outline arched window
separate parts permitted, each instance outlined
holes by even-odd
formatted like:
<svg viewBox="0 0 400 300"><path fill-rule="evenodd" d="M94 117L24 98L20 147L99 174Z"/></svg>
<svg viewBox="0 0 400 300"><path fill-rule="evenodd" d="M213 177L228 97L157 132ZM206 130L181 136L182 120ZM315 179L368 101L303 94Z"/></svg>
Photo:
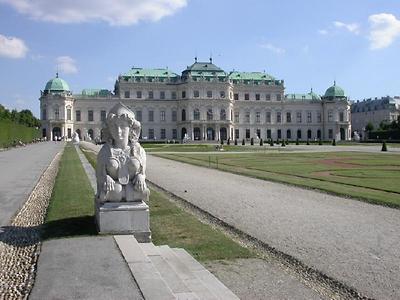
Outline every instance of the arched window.
<svg viewBox="0 0 400 300"><path fill-rule="evenodd" d="M312 138L312 132L310 128L307 132L307 138L310 139Z"/></svg>
<svg viewBox="0 0 400 300"><path fill-rule="evenodd" d="M226 120L226 113L225 109L221 109L220 112L220 120Z"/></svg>
<svg viewBox="0 0 400 300"><path fill-rule="evenodd" d="M213 120L213 112L211 108L207 110L207 120Z"/></svg>
<svg viewBox="0 0 400 300"><path fill-rule="evenodd" d="M291 139L291 131L292 130L288 129L286 134L286 138L289 139Z"/></svg>
<svg viewBox="0 0 400 300"><path fill-rule="evenodd" d="M297 131L297 138L300 139L301 139L301 134L302 136L301 131L299 128Z"/></svg>
<svg viewBox="0 0 400 300"><path fill-rule="evenodd" d="M200 113L199 109L196 108L193 112L193 119L196 120L200 120Z"/></svg>
<svg viewBox="0 0 400 300"><path fill-rule="evenodd" d="M186 121L186 113L185 109L182 109L181 115L181 119L182 121Z"/></svg>
<svg viewBox="0 0 400 300"><path fill-rule="evenodd" d="M321 131L319 128L317 131L317 138L320 139L321 139Z"/></svg>

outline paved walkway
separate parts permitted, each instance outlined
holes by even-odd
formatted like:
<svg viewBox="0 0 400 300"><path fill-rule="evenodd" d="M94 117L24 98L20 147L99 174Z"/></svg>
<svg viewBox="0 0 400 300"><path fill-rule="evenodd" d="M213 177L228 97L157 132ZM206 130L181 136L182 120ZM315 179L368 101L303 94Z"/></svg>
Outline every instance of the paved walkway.
<svg viewBox="0 0 400 300"><path fill-rule="evenodd" d="M43 143L32 144L25 147L18 148L0 152L0 227L8 225L11 219L14 215L21 207L27 199L44 171L48 166L58 152L64 147L64 143L43 142Z"/></svg>
<svg viewBox="0 0 400 300"><path fill-rule="evenodd" d="M147 178L172 193L187 200L229 224L302 261L306 264L353 287L366 296L381 299L400 299L400 210L378 206L290 186L251 178L163 159L148 154Z"/></svg>

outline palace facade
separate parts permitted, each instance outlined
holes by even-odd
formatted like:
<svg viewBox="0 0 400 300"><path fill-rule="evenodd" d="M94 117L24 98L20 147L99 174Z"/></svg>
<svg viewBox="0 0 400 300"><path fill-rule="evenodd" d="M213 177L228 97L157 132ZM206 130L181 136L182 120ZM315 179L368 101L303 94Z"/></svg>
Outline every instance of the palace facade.
<svg viewBox="0 0 400 300"><path fill-rule="evenodd" d="M347 140L351 138L350 103L343 90L335 84L327 89L324 95L320 96L312 91L304 94L284 94L284 80L278 80L264 72L226 72L212 63L211 58L209 62L200 62L196 61L179 75L167 69L147 69L134 67L117 78L114 91L99 89L85 89L79 94L73 94L66 82L57 76L49 81L41 92L40 103L43 136L52 139L56 136L72 137L73 132L77 132L81 138L101 139L102 130L107 113L117 102L121 102L131 108L142 125L142 139L159 140L178 140L186 138L193 140L249 139L258 137L263 139L314 140Z"/></svg>

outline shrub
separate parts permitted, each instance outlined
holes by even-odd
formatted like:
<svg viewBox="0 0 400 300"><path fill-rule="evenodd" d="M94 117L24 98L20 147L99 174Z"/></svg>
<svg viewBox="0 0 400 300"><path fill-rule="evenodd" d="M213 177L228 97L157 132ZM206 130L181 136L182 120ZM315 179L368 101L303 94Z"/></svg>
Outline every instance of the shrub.
<svg viewBox="0 0 400 300"><path fill-rule="evenodd" d="M332 141L332 146L336 146L336 140L334 138Z"/></svg>
<svg viewBox="0 0 400 300"><path fill-rule="evenodd" d="M309 139L307 139L306 145L310 145Z"/></svg>
<svg viewBox="0 0 400 300"><path fill-rule="evenodd" d="M273 139L270 139L270 146L274 146L274 144Z"/></svg>
<svg viewBox="0 0 400 300"><path fill-rule="evenodd" d="M238 145L238 142L236 138L234 141L234 145Z"/></svg>
<svg viewBox="0 0 400 300"><path fill-rule="evenodd" d="M263 139L261 137L260 142L260 146L263 146Z"/></svg>
<svg viewBox="0 0 400 300"><path fill-rule="evenodd" d="M299 145L299 139L297 137L296 141L296 145Z"/></svg>
<svg viewBox="0 0 400 300"><path fill-rule="evenodd" d="M220 144L223 145L224 145L224 141L225 140L221 139Z"/></svg>
<svg viewBox="0 0 400 300"><path fill-rule="evenodd" d="M230 138L228 138L227 143L227 145L230 145Z"/></svg>
<svg viewBox="0 0 400 300"><path fill-rule="evenodd" d="M323 144L321 139L318 140L318 145L322 145Z"/></svg>
<svg viewBox="0 0 400 300"><path fill-rule="evenodd" d="M287 146L285 144L285 142L286 141L282 140L281 146L283 147Z"/></svg>
<svg viewBox="0 0 400 300"><path fill-rule="evenodd" d="M254 146L254 138L251 138L250 142L252 146L253 144Z"/></svg>
<svg viewBox="0 0 400 300"><path fill-rule="evenodd" d="M285 144L288 145L289 145L289 140L287 138Z"/></svg>
<svg viewBox="0 0 400 300"><path fill-rule="evenodd" d="M245 139L242 140L242 145L245 145Z"/></svg>
<svg viewBox="0 0 400 300"><path fill-rule="evenodd" d="M385 141L383 141L382 146L381 152L382 151L386 152L387 150L387 146Z"/></svg>

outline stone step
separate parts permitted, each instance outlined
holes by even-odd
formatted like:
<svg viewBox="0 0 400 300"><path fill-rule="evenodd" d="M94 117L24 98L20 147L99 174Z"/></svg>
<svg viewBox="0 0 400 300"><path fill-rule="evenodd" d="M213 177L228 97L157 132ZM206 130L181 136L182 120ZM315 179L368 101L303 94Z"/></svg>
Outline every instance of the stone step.
<svg viewBox="0 0 400 300"><path fill-rule="evenodd" d="M183 249L173 249L174 253L179 257L180 261L184 263L196 276L196 277L200 279L207 288L210 291L219 299L240 299L223 284L211 273L207 270L196 260L188 253Z"/></svg>
<svg viewBox="0 0 400 300"><path fill-rule="evenodd" d="M159 246L159 251L161 255L178 275L183 281L190 289L192 291L201 299L214 300L218 299L190 269L186 266L184 262L180 260L180 259L170 247L166 246Z"/></svg>
<svg viewBox="0 0 400 300"><path fill-rule="evenodd" d="M161 275L161 276L166 283L175 295L181 294L183 295L191 295L191 299L198 299L193 292L192 296L191 294L192 292L188 286L182 280L175 271L161 255L151 255L147 257L152 261L152 263Z"/></svg>
<svg viewBox="0 0 400 300"><path fill-rule="evenodd" d="M114 237L117 244L130 269L132 274L136 281L145 299L158 300L170 300L178 298L173 293L161 276L160 272L155 267L147 255L142 250L139 244L133 235L119 235Z"/></svg>

